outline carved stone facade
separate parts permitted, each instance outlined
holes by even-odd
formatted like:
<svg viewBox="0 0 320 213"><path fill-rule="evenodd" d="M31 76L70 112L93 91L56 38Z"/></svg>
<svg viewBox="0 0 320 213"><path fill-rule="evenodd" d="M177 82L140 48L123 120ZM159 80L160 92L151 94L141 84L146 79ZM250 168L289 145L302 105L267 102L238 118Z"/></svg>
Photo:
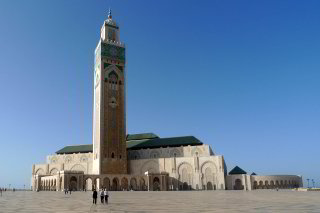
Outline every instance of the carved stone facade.
<svg viewBox="0 0 320 213"><path fill-rule="evenodd" d="M151 149L129 150L128 153L129 158L128 162L129 174L112 174L108 173L104 174L96 175L92 173L93 162L92 153L64 154L51 155L47 157L47 164L37 164L33 166L33 182L34 190L61 190L65 189L80 190L91 190L93 187L98 189L102 188L106 188L110 190L148 190L148 185L150 190L205 190L225 189L225 169L223 156L214 155L208 145L204 145L159 148ZM144 175L148 171L148 176Z"/></svg>

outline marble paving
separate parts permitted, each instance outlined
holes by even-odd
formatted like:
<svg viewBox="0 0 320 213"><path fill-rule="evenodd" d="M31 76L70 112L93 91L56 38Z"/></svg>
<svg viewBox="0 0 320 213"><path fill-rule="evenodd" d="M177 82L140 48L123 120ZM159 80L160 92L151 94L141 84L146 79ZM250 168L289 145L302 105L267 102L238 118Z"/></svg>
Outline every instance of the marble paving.
<svg viewBox="0 0 320 213"><path fill-rule="evenodd" d="M101 204L99 198L96 206L92 204L92 196L91 192L76 192L66 195L62 192L4 192L0 198L0 212L11 213L21 212L26 213L55 213L59 212L63 213L80 212L115 212L160 212L164 213L169 212L181 212L185 213L192 212L291 212L320 212L320 192L303 192L284 190L275 191L273 190L256 190L254 191L187 191L165 192L141 192L137 191L125 192L110 192L109 205Z"/></svg>

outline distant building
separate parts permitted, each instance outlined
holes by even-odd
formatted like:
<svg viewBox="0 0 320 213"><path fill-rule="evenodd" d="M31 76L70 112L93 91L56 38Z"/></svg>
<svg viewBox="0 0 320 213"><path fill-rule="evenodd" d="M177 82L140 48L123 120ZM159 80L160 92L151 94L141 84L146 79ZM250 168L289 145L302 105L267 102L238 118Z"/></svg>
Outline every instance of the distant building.
<svg viewBox="0 0 320 213"><path fill-rule="evenodd" d="M247 190L261 188L288 188L302 186L301 176L265 176L249 175L237 166L228 175L223 156L214 154L209 145L204 144L193 136L162 138L152 133L126 135L126 73L125 46L120 40L120 28L112 18L111 12L109 12L108 19L104 21L101 30L101 37L95 51L93 121L93 144L87 145L67 146L52 155L48 155L46 164L34 164L32 170L32 190L88 190L104 188L111 190L214 190L234 189Z"/></svg>

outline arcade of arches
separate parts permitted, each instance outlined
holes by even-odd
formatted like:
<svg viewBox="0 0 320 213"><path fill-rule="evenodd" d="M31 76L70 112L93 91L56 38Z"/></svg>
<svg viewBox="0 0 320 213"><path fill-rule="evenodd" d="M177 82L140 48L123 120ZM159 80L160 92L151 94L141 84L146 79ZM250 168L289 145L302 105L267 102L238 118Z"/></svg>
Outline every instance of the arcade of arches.
<svg viewBox="0 0 320 213"><path fill-rule="evenodd" d="M141 176L119 175L118 176L112 175L87 175L76 173L69 173L65 174L58 174L53 176L49 176L37 177L36 180L41 180L34 185L38 186L37 190L50 191L60 191L64 190L81 191L97 189L106 189L110 191L126 191L130 190L139 191L144 191L148 190L148 182L149 184L149 190L158 191L162 191L167 190L167 186L168 174L151 174L148 176Z"/></svg>

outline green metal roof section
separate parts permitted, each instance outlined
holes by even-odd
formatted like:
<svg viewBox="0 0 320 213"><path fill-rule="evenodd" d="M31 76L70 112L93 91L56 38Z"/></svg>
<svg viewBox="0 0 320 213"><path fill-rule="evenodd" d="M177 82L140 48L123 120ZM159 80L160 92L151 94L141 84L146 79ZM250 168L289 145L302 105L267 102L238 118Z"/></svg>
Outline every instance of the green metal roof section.
<svg viewBox="0 0 320 213"><path fill-rule="evenodd" d="M81 153L85 153L92 152L93 150L93 145L91 144L87 145L79 145L71 146L67 146L57 151L56 154L64 154Z"/></svg>
<svg viewBox="0 0 320 213"><path fill-rule="evenodd" d="M149 139L135 139L138 138L143 138L147 136L138 136L136 135L145 135L147 134L143 134L131 135L135 137L129 137L130 135L126 138L130 138L132 140L127 140L127 149L129 150L144 149L149 148L172 147L185 146L192 145L190 146L197 145L202 145L203 143L199 140L193 136L174 137L170 138L160 138L154 134L152 133L147 133L149 134L153 134L153 138ZM91 144L87 145L83 145L67 146L57 151L56 154L65 154L80 153L84 153L93 152L93 146L94 145ZM148 136L149 138L151 135Z"/></svg>
<svg viewBox="0 0 320 213"><path fill-rule="evenodd" d="M127 149L132 150L136 149L151 148L170 147L174 147L192 145L202 145L203 143L193 136L185 136L183 137L161 138L148 139L140 140L127 141Z"/></svg>
<svg viewBox="0 0 320 213"><path fill-rule="evenodd" d="M255 172L252 172L251 176L252 174L252 176L257 175Z"/></svg>
<svg viewBox="0 0 320 213"><path fill-rule="evenodd" d="M160 137L153 133L142 133L140 134L128 134L126 139L127 141L134 140L138 140L149 139L158 138Z"/></svg>
<svg viewBox="0 0 320 213"><path fill-rule="evenodd" d="M245 171L240 168L240 167L237 166L233 168L229 173L229 175L246 174L247 174Z"/></svg>

